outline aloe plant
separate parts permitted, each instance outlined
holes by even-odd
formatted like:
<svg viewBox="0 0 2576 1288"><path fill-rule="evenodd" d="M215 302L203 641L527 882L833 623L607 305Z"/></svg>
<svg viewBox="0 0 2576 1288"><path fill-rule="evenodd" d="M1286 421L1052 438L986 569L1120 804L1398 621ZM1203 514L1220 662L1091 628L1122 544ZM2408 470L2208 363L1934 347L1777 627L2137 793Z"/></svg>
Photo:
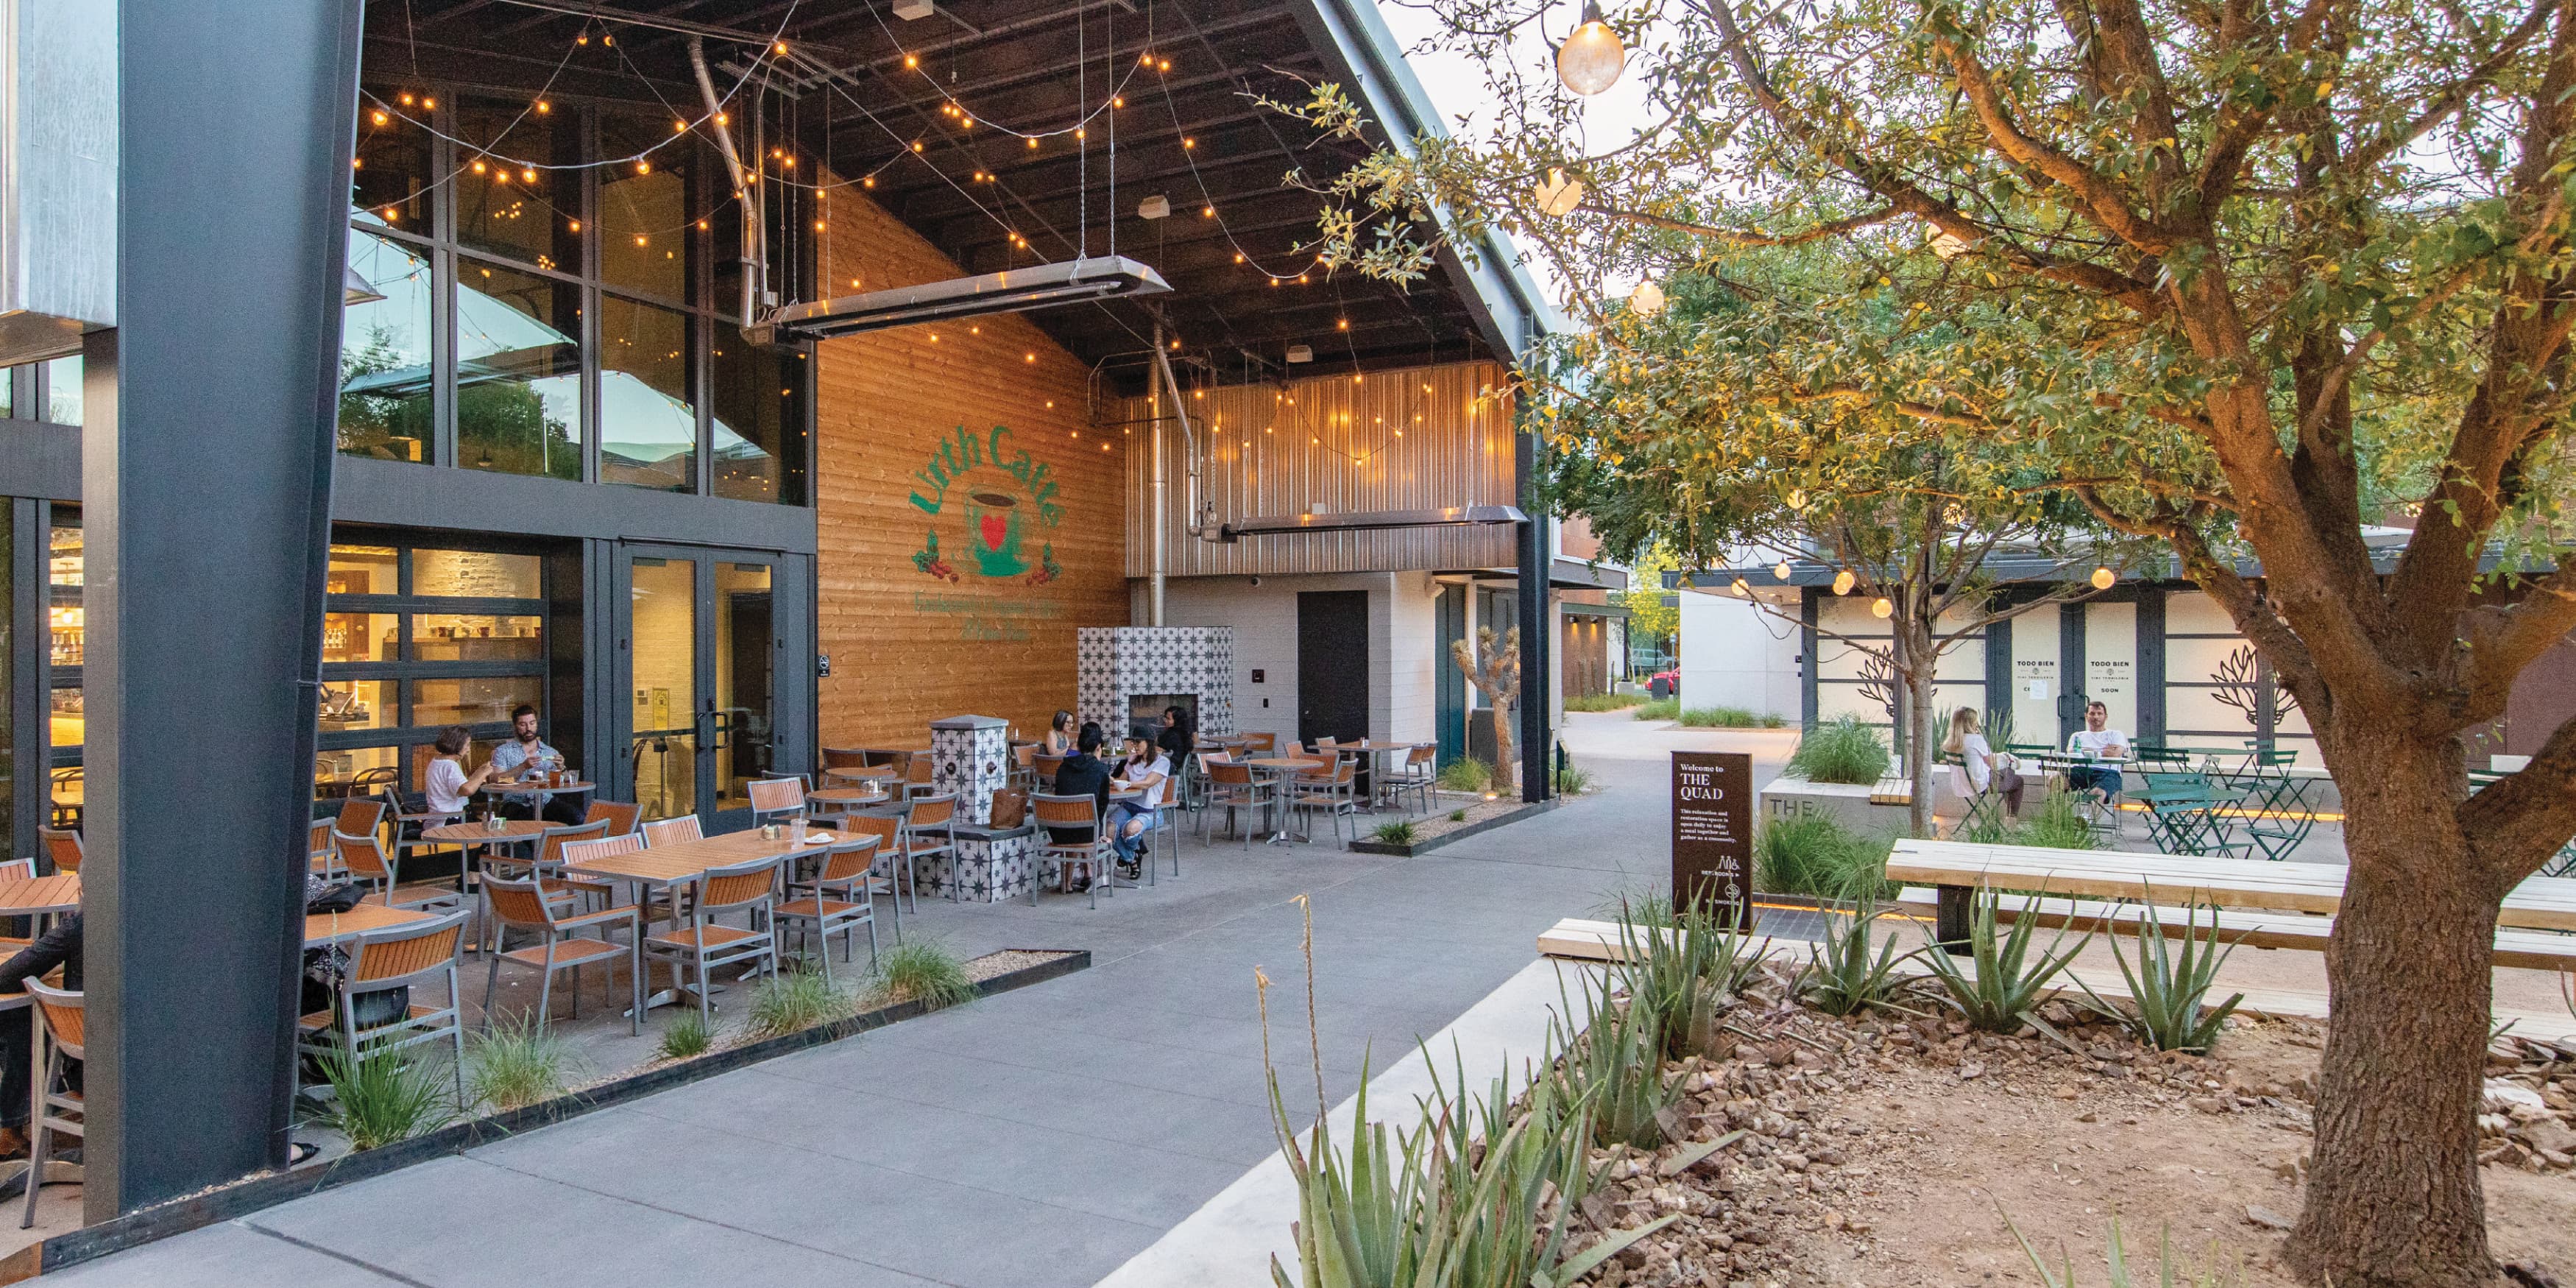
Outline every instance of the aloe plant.
<svg viewBox="0 0 2576 1288"><path fill-rule="evenodd" d="M1900 953L1897 936L1878 937L1875 924L1882 915L1873 896L1863 893L1855 902L1848 920L1829 916L1824 945L1810 949L1810 961L1801 970L1794 991L1807 1004L1839 1017L1874 1008L1920 1014L1896 1001L1914 982L1898 972L1903 963L1924 951L1920 948Z"/></svg>
<svg viewBox="0 0 2576 1288"><path fill-rule="evenodd" d="M2179 935L2169 935L2152 902L2147 903L2138 936L2138 964L2133 968L2115 939L2111 949L2131 993L2132 1007L2116 1008L2085 986L2089 1008L2117 1022L2142 1042L2161 1050L2205 1052L2215 1043L2228 1015L2245 999L2241 991L2203 1013L2217 971L2237 945L2218 943L2218 909L2210 908L2211 922L2204 935L2196 921L2202 904L2186 905L2186 921Z"/></svg>
<svg viewBox="0 0 2576 1288"><path fill-rule="evenodd" d="M2038 916L2039 898L2029 898L2009 932L1998 937L1999 896L1989 888L1978 892L1973 903L1970 939L1972 970L1964 970L1949 953L1938 948L1923 955L1952 1005L1974 1029L2008 1034L2026 1023L2065 1042L2037 1013L2037 1005L2051 992L2051 982L2067 968L2091 938L2089 930L2070 948L2064 948L2067 932L2061 927L2047 949L2030 959Z"/></svg>
<svg viewBox="0 0 2576 1288"><path fill-rule="evenodd" d="M1622 1006L1606 988L1595 993L1587 983L1583 993L1588 1022L1578 1033L1567 1018L1576 1013L1572 1001L1550 1019L1550 1045L1562 1056L1547 1081L1554 1081L1560 1099L1589 1106L1592 1144L1604 1148L1622 1144L1651 1151L1667 1141L1664 1113L1678 1098L1678 1089L1664 1074L1663 1039L1650 1007L1633 1000Z"/></svg>
<svg viewBox="0 0 2576 1288"><path fill-rule="evenodd" d="M1649 903L1646 915L1638 915L1623 904L1621 912L1622 962L1616 976L1657 1050L1663 1057L1680 1058L1704 1043L1719 1013L1731 1006L1759 970L1769 947L1768 939L1754 945L1750 936L1718 924L1710 910L1692 905L1674 913L1667 902Z"/></svg>

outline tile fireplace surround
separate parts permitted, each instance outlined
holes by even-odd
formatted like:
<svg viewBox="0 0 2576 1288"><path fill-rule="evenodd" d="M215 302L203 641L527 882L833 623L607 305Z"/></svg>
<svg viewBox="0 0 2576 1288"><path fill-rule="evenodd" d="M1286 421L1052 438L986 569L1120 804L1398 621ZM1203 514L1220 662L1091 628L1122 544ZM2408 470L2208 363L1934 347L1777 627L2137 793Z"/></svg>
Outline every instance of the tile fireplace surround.
<svg viewBox="0 0 2576 1288"><path fill-rule="evenodd" d="M1100 627L1079 629L1077 647L1077 722L1098 722L1113 739L1123 734L1129 718L1130 700L1138 696L1195 694L1201 736L1234 734L1234 632L1232 627Z"/></svg>

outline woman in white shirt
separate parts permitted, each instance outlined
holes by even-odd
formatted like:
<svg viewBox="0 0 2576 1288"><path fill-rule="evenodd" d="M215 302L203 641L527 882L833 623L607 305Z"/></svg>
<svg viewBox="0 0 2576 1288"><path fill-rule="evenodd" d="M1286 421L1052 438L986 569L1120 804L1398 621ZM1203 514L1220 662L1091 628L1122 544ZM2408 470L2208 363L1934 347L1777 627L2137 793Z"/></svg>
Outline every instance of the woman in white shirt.
<svg viewBox="0 0 2576 1288"><path fill-rule="evenodd" d="M1963 706L1954 711L1942 752L1956 759L1951 768L1952 790L1966 803L1990 791L2000 791L2011 815L2019 814L2024 783L2008 757L1996 754L1981 731L1981 718L1975 709Z"/></svg>
<svg viewBox="0 0 2576 1288"><path fill-rule="evenodd" d="M463 725L452 725L443 730L433 744L438 755L430 762L425 775L424 789L429 812L461 820L469 811L473 794L482 787L493 771L490 763L469 775L463 766L471 743L470 731Z"/></svg>

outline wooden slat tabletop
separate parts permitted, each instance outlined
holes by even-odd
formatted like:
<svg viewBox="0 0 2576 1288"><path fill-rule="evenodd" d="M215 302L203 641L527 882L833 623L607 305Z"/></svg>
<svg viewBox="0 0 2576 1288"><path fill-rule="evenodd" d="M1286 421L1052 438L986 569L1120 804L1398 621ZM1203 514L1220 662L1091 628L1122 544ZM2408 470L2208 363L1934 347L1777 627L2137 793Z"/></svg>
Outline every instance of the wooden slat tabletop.
<svg viewBox="0 0 2576 1288"><path fill-rule="evenodd" d="M78 910L81 899L81 877L76 872L29 879L0 880L0 916L12 916L60 913Z"/></svg>
<svg viewBox="0 0 2576 1288"><path fill-rule="evenodd" d="M2150 899L2167 904L2198 902L2224 906L2331 914L2338 910L2347 872L2344 865L2082 850L1905 839L1897 842L1886 869L1890 880L1902 883L1961 886L1993 885L1999 888L2102 898ZM2503 902L2499 925L2576 932L2576 878L2528 878Z"/></svg>
<svg viewBox="0 0 2576 1288"><path fill-rule="evenodd" d="M569 870L654 884L665 884L693 880L708 869L766 856L813 852L854 838L845 833L810 827L803 842L790 838L764 839L756 828L701 840L656 846L643 850L567 864Z"/></svg>
<svg viewBox="0 0 2576 1288"><path fill-rule="evenodd" d="M435 919L438 914L418 910L389 908L379 904L362 903L346 913L309 914L306 918L305 943L308 948L354 938L365 932Z"/></svg>
<svg viewBox="0 0 2576 1288"><path fill-rule="evenodd" d="M446 844L460 844L469 845L520 842L536 837L552 824L534 820L506 820L500 832L490 831L483 822L475 821L447 824L423 829L422 840Z"/></svg>

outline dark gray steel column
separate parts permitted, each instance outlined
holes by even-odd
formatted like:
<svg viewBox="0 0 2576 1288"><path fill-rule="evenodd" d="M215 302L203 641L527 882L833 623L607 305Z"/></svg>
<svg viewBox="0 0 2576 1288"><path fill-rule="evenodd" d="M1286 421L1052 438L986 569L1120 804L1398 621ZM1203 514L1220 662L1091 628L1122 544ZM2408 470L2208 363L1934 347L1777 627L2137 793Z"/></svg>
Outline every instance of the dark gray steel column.
<svg viewBox="0 0 2576 1288"><path fill-rule="evenodd" d="M1535 494L1537 438L1525 429L1515 435L1515 472L1522 505L1529 518L1516 527L1518 585L1516 603L1520 642L1520 746L1523 799L1532 802L1548 799L1553 787L1549 725L1553 679L1548 668L1551 654L1547 595L1552 562L1550 519Z"/></svg>
<svg viewBox="0 0 2576 1288"><path fill-rule="evenodd" d="M92 337L82 457L86 571L88 1097L86 1216L95 1221L282 1162L287 1136L305 841L310 791L342 291L362 6L359 0L120 0L120 193L118 331Z"/></svg>

